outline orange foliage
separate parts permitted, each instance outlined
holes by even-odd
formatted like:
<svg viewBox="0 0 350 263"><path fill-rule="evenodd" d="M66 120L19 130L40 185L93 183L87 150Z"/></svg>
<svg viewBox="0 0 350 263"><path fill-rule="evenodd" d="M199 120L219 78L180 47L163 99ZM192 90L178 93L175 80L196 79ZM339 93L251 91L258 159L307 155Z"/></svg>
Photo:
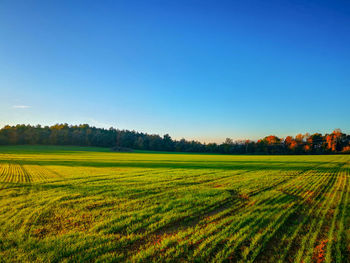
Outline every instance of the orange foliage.
<svg viewBox="0 0 350 263"><path fill-rule="evenodd" d="M290 146L290 149L295 149L297 147L298 143L295 141L293 141Z"/></svg>
<svg viewBox="0 0 350 263"><path fill-rule="evenodd" d="M343 148L343 152L350 153L350 146L347 146Z"/></svg>
<svg viewBox="0 0 350 263"><path fill-rule="evenodd" d="M330 134L326 136L326 138L327 148L335 152L337 149L337 144L340 139L342 135L342 132L338 129L336 130L335 130Z"/></svg>
<svg viewBox="0 0 350 263"><path fill-rule="evenodd" d="M275 144L280 142L280 139L277 137L273 135L272 135L265 137L264 141L265 140L268 144Z"/></svg>
<svg viewBox="0 0 350 263"><path fill-rule="evenodd" d="M308 152L309 152L311 148L310 145L305 145L304 148L305 151Z"/></svg>
<svg viewBox="0 0 350 263"><path fill-rule="evenodd" d="M323 240L315 249L313 258L317 263L321 263L325 261L325 255L326 251L325 251L328 240Z"/></svg>

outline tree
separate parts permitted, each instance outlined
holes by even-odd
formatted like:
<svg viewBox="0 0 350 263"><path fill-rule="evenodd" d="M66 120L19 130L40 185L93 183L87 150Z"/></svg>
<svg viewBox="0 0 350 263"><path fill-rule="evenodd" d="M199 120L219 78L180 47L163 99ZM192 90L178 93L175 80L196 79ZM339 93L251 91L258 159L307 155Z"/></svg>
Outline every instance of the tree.
<svg viewBox="0 0 350 263"><path fill-rule="evenodd" d="M165 134L163 137L163 148L167 151L173 151L174 149L174 143L170 136L168 135L170 134Z"/></svg>
<svg viewBox="0 0 350 263"><path fill-rule="evenodd" d="M182 139L178 141L171 138L169 134L165 134L163 137L153 134L140 133L135 131L113 129L115 128L104 129L92 127L87 124L73 125L63 124L56 124L52 126L43 126L19 125L11 126L7 125L0 129L0 145L36 144L49 145L73 145L84 146L115 147L130 148L144 150L167 151L192 152L212 152L230 154L250 154L254 153L265 154L297 154L308 153L312 154L329 153L350 153L350 135L343 134L340 129L336 129L330 134L323 135L319 133L311 134L298 134L295 138L288 136L284 139L271 135L257 141L243 140L234 142L231 138L227 138L222 144L211 143L207 144L202 143L193 140L189 141Z"/></svg>

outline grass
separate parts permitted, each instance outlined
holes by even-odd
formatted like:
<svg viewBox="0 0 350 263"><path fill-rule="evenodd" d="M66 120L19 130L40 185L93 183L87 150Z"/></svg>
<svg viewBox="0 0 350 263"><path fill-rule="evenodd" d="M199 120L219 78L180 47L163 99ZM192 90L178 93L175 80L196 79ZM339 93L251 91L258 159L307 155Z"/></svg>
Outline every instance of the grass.
<svg viewBox="0 0 350 263"><path fill-rule="evenodd" d="M102 148L39 146L17 146L13 147L0 147L0 262L59 262L63 261L130 262L348 262L350 250L350 204L349 200L350 155L304 156L243 156L154 153L135 152L131 153L114 153Z"/></svg>

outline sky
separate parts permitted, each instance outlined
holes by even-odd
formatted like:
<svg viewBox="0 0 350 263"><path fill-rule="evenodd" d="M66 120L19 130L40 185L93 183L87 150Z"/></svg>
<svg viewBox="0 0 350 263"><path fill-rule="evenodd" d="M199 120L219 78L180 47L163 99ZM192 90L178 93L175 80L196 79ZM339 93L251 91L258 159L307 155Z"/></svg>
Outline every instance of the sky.
<svg viewBox="0 0 350 263"><path fill-rule="evenodd" d="M152 1L106 1L66 1L0 0L0 125L29 124L52 125L58 123L78 124L87 123L97 127L127 129L162 135L168 133L174 138L196 139L203 142L222 142L227 137L235 139L256 139L273 134L281 137L309 132L328 133L339 127L343 132L350 133L350 1L279 1L219 1Z"/></svg>

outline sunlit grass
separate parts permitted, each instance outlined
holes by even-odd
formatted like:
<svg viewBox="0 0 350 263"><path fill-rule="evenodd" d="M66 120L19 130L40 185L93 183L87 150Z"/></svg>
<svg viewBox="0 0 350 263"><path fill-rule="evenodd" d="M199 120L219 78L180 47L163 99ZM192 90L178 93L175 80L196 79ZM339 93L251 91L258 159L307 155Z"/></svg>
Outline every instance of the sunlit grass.
<svg viewBox="0 0 350 263"><path fill-rule="evenodd" d="M344 262L348 259L350 234L349 203L350 156L342 155L316 156L243 156L157 153L114 153L102 148L38 146L0 147L0 259L4 261L91 261L116 262L120 261L143 262L147 261L220 262L224 261L247 262Z"/></svg>

